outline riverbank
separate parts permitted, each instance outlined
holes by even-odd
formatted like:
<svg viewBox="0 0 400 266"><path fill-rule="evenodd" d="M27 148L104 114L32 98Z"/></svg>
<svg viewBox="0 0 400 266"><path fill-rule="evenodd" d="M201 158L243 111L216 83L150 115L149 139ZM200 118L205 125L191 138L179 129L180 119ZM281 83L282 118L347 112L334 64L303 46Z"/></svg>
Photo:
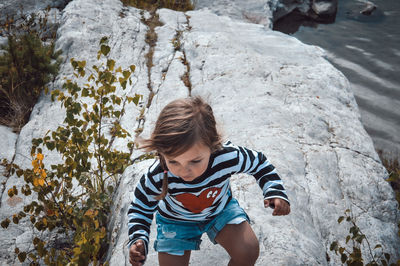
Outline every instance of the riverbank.
<svg viewBox="0 0 400 266"><path fill-rule="evenodd" d="M380 0L372 1L378 6L371 16L366 16L359 13L365 4L358 1L349 1L339 0L338 10L335 22L331 24L317 24L300 16L288 17L278 22L274 27L295 37L305 43L319 46L326 50L328 60L343 73L349 80L361 113L361 120L365 128L373 140L376 150L382 150L384 157L391 160L400 158L400 77L397 72L400 67L400 50L398 46L400 42L400 2L396 0Z"/></svg>

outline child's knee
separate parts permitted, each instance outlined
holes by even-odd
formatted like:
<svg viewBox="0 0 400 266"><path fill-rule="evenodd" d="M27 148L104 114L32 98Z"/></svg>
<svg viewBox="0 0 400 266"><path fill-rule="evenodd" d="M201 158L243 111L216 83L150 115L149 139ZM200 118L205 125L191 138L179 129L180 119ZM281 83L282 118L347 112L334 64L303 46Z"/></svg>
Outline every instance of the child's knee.
<svg viewBox="0 0 400 266"><path fill-rule="evenodd" d="M252 241L248 246L248 256L250 261L254 264L258 258L259 256L259 243L257 238L257 241Z"/></svg>
<svg viewBox="0 0 400 266"><path fill-rule="evenodd" d="M246 243L242 243L241 247L236 250L237 251L232 254L232 260L238 265L254 265L259 256L259 242L254 240Z"/></svg>

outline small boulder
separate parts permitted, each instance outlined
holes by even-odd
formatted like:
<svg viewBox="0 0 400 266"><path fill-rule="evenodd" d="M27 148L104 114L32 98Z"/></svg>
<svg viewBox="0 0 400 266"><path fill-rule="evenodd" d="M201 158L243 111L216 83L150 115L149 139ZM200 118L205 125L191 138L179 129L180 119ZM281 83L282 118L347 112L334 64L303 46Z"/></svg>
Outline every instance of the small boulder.
<svg viewBox="0 0 400 266"><path fill-rule="evenodd" d="M311 7L313 11L316 14L321 17L330 16L336 16L338 1L336 0L313 0L312 3Z"/></svg>
<svg viewBox="0 0 400 266"><path fill-rule="evenodd" d="M370 15L376 10L377 6L373 3L368 1L365 6L360 12L361 14L369 16Z"/></svg>

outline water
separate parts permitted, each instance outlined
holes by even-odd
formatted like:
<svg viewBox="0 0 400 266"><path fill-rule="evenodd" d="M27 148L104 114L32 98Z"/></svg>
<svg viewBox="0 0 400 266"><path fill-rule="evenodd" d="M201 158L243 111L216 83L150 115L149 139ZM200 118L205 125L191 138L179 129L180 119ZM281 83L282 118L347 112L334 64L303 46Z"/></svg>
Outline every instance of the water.
<svg viewBox="0 0 400 266"><path fill-rule="evenodd" d="M304 43L317 45L325 49L328 54L328 60L336 67L343 72L350 82L360 109L362 122L365 128L372 138L376 149L383 150L387 156L399 158L400 152L400 0L372 0L379 8L370 16L361 15L359 11L364 7L364 3L356 0L339 0L338 12L334 24L316 24L309 21L303 21L307 26L302 26L295 32L293 26L286 30Z"/></svg>

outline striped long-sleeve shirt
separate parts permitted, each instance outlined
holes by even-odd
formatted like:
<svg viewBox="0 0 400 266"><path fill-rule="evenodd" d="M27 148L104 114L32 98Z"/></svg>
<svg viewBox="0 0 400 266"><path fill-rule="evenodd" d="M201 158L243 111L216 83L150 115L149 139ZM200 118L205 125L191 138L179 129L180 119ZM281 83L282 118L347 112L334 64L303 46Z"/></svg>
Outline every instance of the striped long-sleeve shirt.
<svg viewBox="0 0 400 266"><path fill-rule="evenodd" d="M129 246L139 239L144 240L147 254L151 222L153 218L153 213L157 210L161 216L169 219L183 221L204 221L211 220L219 214L224 208L231 198L230 185L229 181L232 174L245 173L252 175L262 190L265 199L280 198L289 202L282 181L272 165L262 153L258 152L226 142L221 149L211 154L207 169L202 175L191 181L186 181L168 171L168 192L164 200L158 201L154 198L162 192L162 182L164 174L159 161L155 162L141 178L135 190L133 200L128 211L128 222Z"/></svg>

